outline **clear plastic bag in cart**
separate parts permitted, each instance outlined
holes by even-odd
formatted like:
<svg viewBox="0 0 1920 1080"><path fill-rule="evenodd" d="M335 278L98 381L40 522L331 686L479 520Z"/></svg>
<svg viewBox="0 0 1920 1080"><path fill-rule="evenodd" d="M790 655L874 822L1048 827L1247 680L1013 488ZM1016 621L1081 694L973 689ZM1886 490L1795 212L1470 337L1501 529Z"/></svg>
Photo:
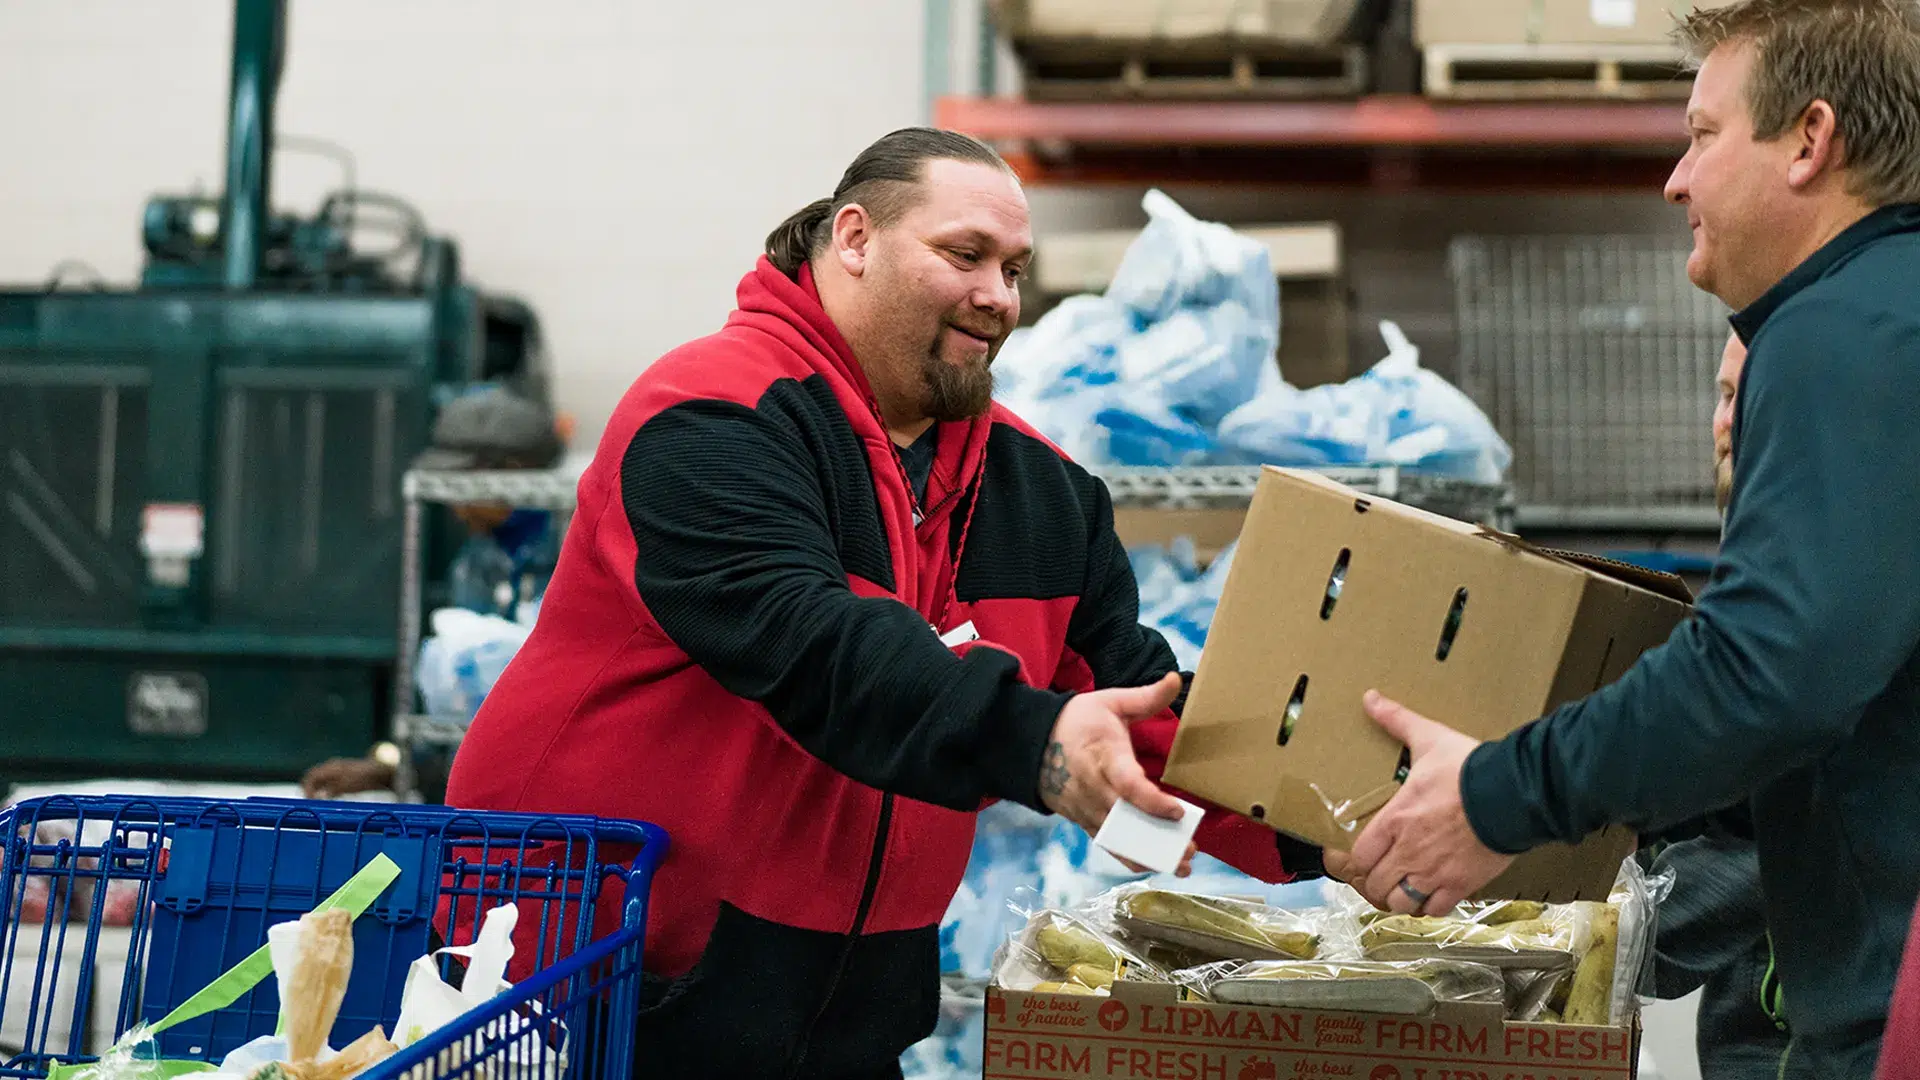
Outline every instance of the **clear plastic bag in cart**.
<svg viewBox="0 0 1920 1080"><path fill-rule="evenodd" d="M1022 909L1021 902L1033 897L1029 892L1009 905L1028 918L1026 924L1008 938L995 962L992 984L1005 990L1106 995L1115 981L1126 980L1168 983L1167 970L1149 961L1141 952L1077 916L1062 911Z"/></svg>
<svg viewBox="0 0 1920 1080"><path fill-rule="evenodd" d="M1426 959L1397 962L1340 960L1223 962L1173 973L1172 978L1188 999L1279 1007L1416 1015L1428 1015L1441 1003L1451 1002L1503 1006L1507 987L1501 971L1489 966L1465 961Z"/></svg>
<svg viewBox="0 0 1920 1080"><path fill-rule="evenodd" d="M1152 888L1143 883L1129 883L1090 899L1083 912L1090 923L1130 941L1155 942L1212 960L1267 960L1312 959L1320 955L1323 938L1320 913L1298 913L1246 900Z"/></svg>

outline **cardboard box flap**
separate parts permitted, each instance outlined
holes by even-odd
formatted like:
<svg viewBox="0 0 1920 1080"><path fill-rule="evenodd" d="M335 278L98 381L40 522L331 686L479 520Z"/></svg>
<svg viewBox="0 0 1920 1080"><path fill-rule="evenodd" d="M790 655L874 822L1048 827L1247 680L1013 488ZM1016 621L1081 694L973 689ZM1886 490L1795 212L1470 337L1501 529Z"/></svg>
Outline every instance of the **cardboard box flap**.
<svg viewBox="0 0 1920 1080"><path fill-rule="evenodd" d="M1536 546L1514 535L1479 526L1477 531L1488 539L1505 546L1549 559L1567 563L1594 574L1635 587L1665 598L1689 605L1694 601L1691 590L1679 576L1587 552Z"/></svg>
<svg viewBox="0 0 1920 1080"><path fill-rule="evenodd" d="M1690 605L1695 598L1683 579L1676 575L1588 553L1558 549L1540 549L1548 554L1612 579L1647 590L1665 598Z"/></svg>
<svg viewBox="0 0 1920 1080"><path fill-rule="evenodd" d="M1362 514L1375 511L1417 521L1428 527L1467 536L1478 534L1506 538L1506 534L1498 533L1477 522L1463 521L1384 497L1360 491L1314 470L1270 465L1262 466L1263 484L1268 476L1277 477L1291 484L1317 489L1351 501L1353 511ZM1541 550L1522 543L1517 549L1554 561Z"/></svg>

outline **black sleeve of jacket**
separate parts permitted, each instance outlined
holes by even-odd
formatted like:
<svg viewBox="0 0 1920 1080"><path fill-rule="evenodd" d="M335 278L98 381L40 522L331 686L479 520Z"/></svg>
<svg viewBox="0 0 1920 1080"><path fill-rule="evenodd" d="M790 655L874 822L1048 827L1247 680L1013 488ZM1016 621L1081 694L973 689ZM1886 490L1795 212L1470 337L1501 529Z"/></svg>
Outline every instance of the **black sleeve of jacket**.
<svg viewBox="0 0 1920 1080"><path fill-rule="evenodd" d="M1100 480L1091 484L1091 527L1087 584L1069 622L1066 644L1087 661L1097 687L1145 685L1177 670L1177 660L1161 633L1139 623L1139 590L1125 548L1117 536L1110 493ZM1275 836L1282 865L1296 881L1325 875L1321 848L1276 831ZM1181 672L1183 688L1171 707L1176 716L1182 715L1193 673Z"/></svg>
<svg viewBox="0 0 1920 1080"><path fill-rule="evenodd" d="M1488 848L1513 854L1553 840L1571 842L1610 822L1652 831L1729 806L1790 769L1818 760L1850 737L1864 711L1912 658L1920 627L1920 461L1911 412L1920 392L1909 323L1831 299L1802 296L1775 312L1752 341L1737 408L1735 483L1719 560L1691 618L1613 684L1471 752L1462 774L1462 799L1470 824Z"/></svg>
<svg viewBox="0 0 1920 1080"><path fill-rule="evenodd" d="M1065 644L1087 662L1097 689L1149 685L1178 670L1175 655L1160 632L1139 623L1139 591L1127 554L1116 533L1111 498L1103 482L1087 476L1084 497L1090 525L1086 583L1070 617ZM1176 714L1183 707L1191 676L1183 673L1183 689L1175 704Z"/></svg>
<svg viewBox="0 0 1920 1080"><path fill-rule="evenodd" d="M635 588L667 636L730 692L763 705L804 749L854 779L889 792L956 809L974 810L986 796L1042 807L1037 791L1042 752L1066 696L1023 685L1014 656L983 647L956 657L918 612L892 599L861 598L851 590L838 556L829 510L807 446L752 409L727 402L698 400L671 407L641 425L623 457L622 501L638 547Z"/></svg>

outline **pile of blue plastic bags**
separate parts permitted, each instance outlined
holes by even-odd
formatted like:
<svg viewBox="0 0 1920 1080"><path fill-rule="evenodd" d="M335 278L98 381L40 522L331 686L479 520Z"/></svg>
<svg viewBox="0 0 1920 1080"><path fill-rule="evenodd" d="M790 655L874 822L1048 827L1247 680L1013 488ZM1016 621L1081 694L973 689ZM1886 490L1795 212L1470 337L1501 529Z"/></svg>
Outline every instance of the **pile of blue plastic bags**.
<svg viewBox="0 0 1920 1080"><path fill-rule="evenodd" d="M1085 465L1166 466L1274 464L1307 467L1394 465L1489 483L1502 481L1512 454L1479 408L1459 390L1419 364L1419 351L1390 321L1380 324L1388 355L1370 370L1344 383L1302 390L1287 384L1274 358L1282 331L1278 286L1264 245L1221 224L1198 220L1156 189L1142 199L1150 221L1127 251L1105 294L1073 296L1009 338L995 364L997 398Z"/></svg>

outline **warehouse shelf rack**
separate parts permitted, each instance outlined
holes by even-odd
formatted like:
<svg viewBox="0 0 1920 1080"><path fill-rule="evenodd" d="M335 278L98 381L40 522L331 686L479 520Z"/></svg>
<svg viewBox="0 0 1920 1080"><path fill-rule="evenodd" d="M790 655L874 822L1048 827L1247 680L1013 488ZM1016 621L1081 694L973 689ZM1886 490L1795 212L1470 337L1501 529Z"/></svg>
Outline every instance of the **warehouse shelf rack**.
<svg viewBox="0 0 1920 1080"><path fill-rule="evenodd" d="M417 712L415 671L423 630L423 559L425 511L428 505L501 504L515 509L551 511L558 516L554 526L563 534L575 506L577 485L587 459L571 457L552 469L483 471L410 470L403 475L402 563L398 645L394 668L393 738L401 754L394 787L402 800L418 800L419 794L413 759L416 747L456 747L464 734L464 725L444 718L425 716Z"/></svg>
<svg viewBox="0 0 1920 1080"><path fill-rule="evenodd" d="M1278 186L1471 191L1518 190L1657 191L1685 147L1684 107L1675 102L1593 101L1479 102L1437 101L1413 95L1377 95L1353 101L1033 102L1016 98L949 96L936 101L935 124L996 144L1028 184L1225 182Z"/></svg>
<svg viewBox="0 0 1920 1080"><path fill-rule="evenodd" d="M1401 502L1458 519L1485 523L1504 529L1511 527L1514 508L1511 488L1504 484L1488 484L1423 473L1397 466L1327 467L1313 471L1361 492ZM1176 468L1120 467L1108 466L1090 469L1106 483L1116 507L1151 509L1239 508L1250 502L1261 472L1260 467L1206 466Z"/></svg>

